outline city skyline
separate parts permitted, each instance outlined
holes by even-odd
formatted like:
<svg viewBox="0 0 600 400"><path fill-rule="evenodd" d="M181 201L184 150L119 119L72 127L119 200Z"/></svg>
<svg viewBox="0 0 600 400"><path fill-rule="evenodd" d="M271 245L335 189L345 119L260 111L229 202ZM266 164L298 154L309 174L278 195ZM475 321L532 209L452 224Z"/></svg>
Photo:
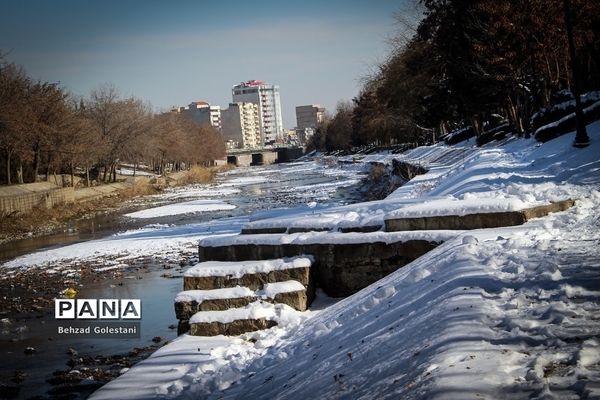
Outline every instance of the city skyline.
<svg viewBox="0 0 600 400"><path fill-rule="evenodd" d="M386 39L395 33L393 13L404 7L404 2L373 1L368 4L357 1L335 1L325 4L309 1L298 4L282 4L270 0L251 4L231 2L224 5L202 2L181 2L169 7L159 2L95 2L79 3L70 0L50 3L34 1L25 5L13 2L3 4L5 18L0 25L0 51L9 53L4 60L20 64L35 79L57 82L76 95L87 96L92 89L106 83L112 84L125 96L133 95L150 102L157 111L167 111L173 106L185 105L193 101L204 100L212 104L227 106L233 85L253 79L262 80L280 86L284 128L295 127L295 106L318 103L332 111L339 100L351 100L358 92L362 79L373 71L390 49Z"/></svg>

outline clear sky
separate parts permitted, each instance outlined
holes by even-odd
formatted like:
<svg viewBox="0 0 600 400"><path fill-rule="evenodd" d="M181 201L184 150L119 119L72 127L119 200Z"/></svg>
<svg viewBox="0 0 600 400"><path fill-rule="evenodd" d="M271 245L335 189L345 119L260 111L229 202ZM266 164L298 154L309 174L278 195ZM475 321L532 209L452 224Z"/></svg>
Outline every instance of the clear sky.
<svg viewBox="0 0 600 400"><path fill-rule="evenodd" d="M148 101L158 110L165 110L174 105L186 105L195 100L203 100L224 107L231 101L231 87L242 81L257 79L280 85L284 127L295 127L295 105L319 103L331 110L339 100L349 100L357 94L363 77L372 72L378 62L383 61L390 50L389 39L398 30L393 14L406 7L406 0L286 1L221 0L207 1L132 1L0 0L0 51L9 53L7 60L22 65L33 78L61 84L76 95L88 95L91 89L105 83L113 83L124 96L134 95Z"/></svg>

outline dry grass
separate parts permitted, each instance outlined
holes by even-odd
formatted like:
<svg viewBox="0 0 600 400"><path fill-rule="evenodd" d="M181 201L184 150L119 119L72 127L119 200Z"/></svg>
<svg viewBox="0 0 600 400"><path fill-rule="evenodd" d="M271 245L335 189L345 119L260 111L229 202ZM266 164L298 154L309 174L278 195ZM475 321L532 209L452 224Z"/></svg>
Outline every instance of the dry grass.
<svg viewBox="0 0 600 400"><path fill-rule="evenodd" d="M225 165L227 166L213 167L207 167L195 166L190 169L185 177L178 182L178 186L193 184L200 184L209 183L213 181L216 174L220 172L225 172L236 167L231 165Z"/></svg>
<svg viewBox="0 0 600 400"><path fill-rule="evenodd" d="M188 172L185 178L181 180L181 184L191 184L208 183L212 181L216 172L211 169L198 166L193 166Z"/></svg>
<svg viewBox="0 0 600 400"><path fill-rule="evenodd" d="M119 197L124 200L134 197L146 195L158 193L159 189L156 185L151 184L149 178L136 178L132 186L124 190L119 193Z"/></svg>

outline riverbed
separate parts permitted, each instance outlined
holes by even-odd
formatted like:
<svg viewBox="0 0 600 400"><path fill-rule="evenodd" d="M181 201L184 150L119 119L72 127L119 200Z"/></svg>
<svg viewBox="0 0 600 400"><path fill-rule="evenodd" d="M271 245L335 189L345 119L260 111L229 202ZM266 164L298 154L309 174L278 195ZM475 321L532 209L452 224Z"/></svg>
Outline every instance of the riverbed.
<svg viewBox="0 0 600 400"><path fill-rule="evenodd" d="M57 369L73 375L94 369L109 370L114 375L176 336L173 298L182 288L182 272L197 261L196 248L198 239L216 233L237 233L245 222L268 216L284 215L294 210L315 210L361 201L365 197L360 188L360 182L367 172L364 165L339 165L334 162L308 161L262 167L239 168L219 175L215 183L170 189L161 194L135 199L122 212L73 223L70 231L57 235L27 239L0 247L0 257L5 260L0 289L7 305L2 310L0 330L0 383L18 389L18 397L48 396L48 391L53 389L55 394L69 392L79 398L84 398L108 377L90 373L72 389L46 382ZM78 298L138 298L142 300L143 314L140 339L86 339L57 336L51 297L57 297L67 286L78 289ZM104 364L96 362L101 356L118 355ZM201 212L184 212L195 209Z"/></svg>

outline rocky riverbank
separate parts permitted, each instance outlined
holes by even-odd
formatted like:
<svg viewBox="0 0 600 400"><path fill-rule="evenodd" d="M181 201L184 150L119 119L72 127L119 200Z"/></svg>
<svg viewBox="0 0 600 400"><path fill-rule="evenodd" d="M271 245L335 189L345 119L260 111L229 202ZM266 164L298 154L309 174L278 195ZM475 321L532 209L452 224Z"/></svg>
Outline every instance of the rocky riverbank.
<svg viewBox="0 0 600 400"><path fill-rule="evenodd" d="M66 297L67 289L85 296L87 288L100 286L115 287L127 286L134 281L148 279L157 273L164 279L181 278L184 269L198 260L192 250L187 254L181 254L180 259L159 259L152 257L147 257L129 261L127 267L110 270L98 270L99 263L70 263L44 269L10 270L0 281L0 339L17 354L24 354L33 361L38 357L42 357L38 345L30 343L28 337L45 332L47 343L60 343L56 334L47 324L54 319L54 297ZM85 350L84 354L93 349L94 345L86 345L85 349L71 348L64 348L64 369L58 369L44 378L50 386L43 398L60 399L85 398L99 387L120 375L128 368L153 352L159 347L167 343L166 339L160 336L154 336L146 345L133 347L128 351L114 354L108 353L101 355L80 355L78 350ZM4 372L0 377L0 398L22 398L23 385L28 381L28 371L21 368L16 368L11 372ZM175 332L176 324L163 327ZM107 259L102 261L102 265L110 264L112 260Z"/></svg>

